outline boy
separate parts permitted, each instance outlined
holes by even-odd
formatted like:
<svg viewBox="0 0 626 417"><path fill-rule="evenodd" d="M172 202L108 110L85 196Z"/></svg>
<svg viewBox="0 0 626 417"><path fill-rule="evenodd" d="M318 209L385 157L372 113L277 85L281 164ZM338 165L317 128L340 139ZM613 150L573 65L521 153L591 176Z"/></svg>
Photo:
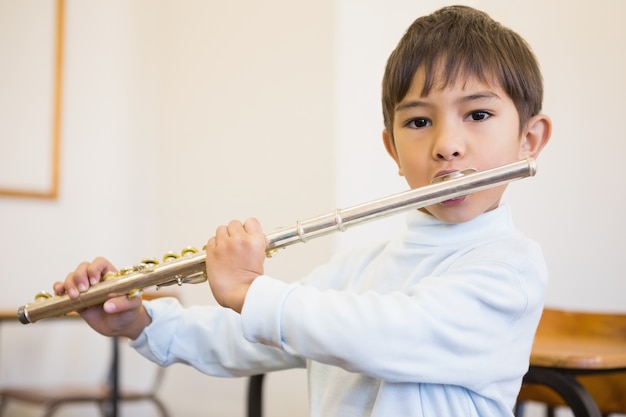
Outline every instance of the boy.
<svg viewBox="0 0 626 417"><path fill-rule="evenodd" d="M80 313L101 334L128 336L141 354L162 365L183 361L210 375L241 376L295 367L308 368L311 416L329 417L364 416L510 416L521 382L527 368L533 337L543 306L548 274L539 246L525 238L512 224L509 208L499 204L505 185L410 212L407 216L407 229L392 240L355 249L314 270L305 280L291 285L264 275L266 239L257 220L235 221L219 228L207 244L206 270L210 288L221 307L196 306L184 310L175 300L165 299L142 303L139 298L116 297ZM541 111L542 81L535 57L521 38L480 11L455 5L416 20L390 56L383 80L384 145L412 189L426 185L436 176L469 168L484 170L538 155L550 138L551 122ZM55 283L55 292L76 297L115 267L99 257L91 263L83 263L62 283Z"/></svg>

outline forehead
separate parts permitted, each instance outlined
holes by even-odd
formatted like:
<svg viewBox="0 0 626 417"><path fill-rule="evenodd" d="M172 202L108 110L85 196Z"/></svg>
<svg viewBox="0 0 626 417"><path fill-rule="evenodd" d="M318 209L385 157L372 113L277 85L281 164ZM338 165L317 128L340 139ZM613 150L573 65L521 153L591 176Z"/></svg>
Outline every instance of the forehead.
<svg viewBox="0 0 626 417"><path fill-rule="evenodd" d="M433 65L430 69L423 66L418 67L412 79L407 95L422 97L426 97L433 91L443 91L443 90L464 92L480 90L496 90L503 93L502 85L494 74L486 73L475 73L467 69L460 68L454 71L445 71L442 65Z"/></svg>

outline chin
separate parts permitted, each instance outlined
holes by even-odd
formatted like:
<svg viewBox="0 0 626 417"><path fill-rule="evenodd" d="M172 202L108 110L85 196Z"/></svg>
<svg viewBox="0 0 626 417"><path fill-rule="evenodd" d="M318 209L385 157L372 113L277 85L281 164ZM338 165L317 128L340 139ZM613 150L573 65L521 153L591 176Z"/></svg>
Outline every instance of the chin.
<svg viewBox="0 0 626 417"><path fill-rule="evenodd" d="M441 221L450 224L458 224L466 222L472 220L483 212L475 213L453 214L429 211L429 213Z"/></svg>
<svg viewBox="0 0 626 417"><path fill-rule="evenodd" d="M496 208L498 204L488 206L487 208L483 207L477 207L464 199L461 201L454 201L441 203L427 208L426 211L440 221L451 224L458 224L473 220L480 215Z"/></svg>

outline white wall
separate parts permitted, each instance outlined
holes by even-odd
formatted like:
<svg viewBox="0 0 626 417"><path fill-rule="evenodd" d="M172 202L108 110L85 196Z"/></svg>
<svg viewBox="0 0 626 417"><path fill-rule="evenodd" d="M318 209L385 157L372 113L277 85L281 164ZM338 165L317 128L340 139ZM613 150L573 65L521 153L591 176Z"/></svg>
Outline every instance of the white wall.
<svg viewBox="0 0 626 417"><path fill-rule="evenodd" d="M495 2L491 6L499 14L512 21L515 28L523 32L533 45L543 65L546 87L545 112L552 116L554 124L553 140L540 160L540 172L537 178L517 190L511 196L521 209L520 226L543 244L551 271L551 285L548 297L549 304L571 308L618 311L626 310L623 295L626 291L626 280L620 275L624 244L621 238L626 230L624 214L626 203L621 164L615 157L626 152L625 132L622 121L624 104L620 97L626 93L626 50L620 46L626 36L622 20L626 15L626 3L604 0L590 3L560 1L548 2L534 8L523 2L517 10L509 10Z"/></svg>
<svg viewBox="0 0 626 417"><path fill-rule="evenodd" d="M52 201L0 198L0 249L4 255L0 271L3 290L0 294L2 308L13 308L31 301L37 291L50 289L53 281L60 280L81 261L91 259L98 253L105 253L120 264L135 263L138 247L151 251L155 237L154 189L149 171L156 154L145 146L157 128L139 109L149 108L154 96L134 92L141 84L134 52L137 39L134 11L123 2L112 4L97 1L67 2L62 126L61 187L59 199ZM109 342L79 323L53 322L25 327L5 321L2 325L0 356L0 380L5 384L96 383L106 378L110 351ZM11 138L0 138L9 147ZM25 410L19 410L20 415L27 415Z"/></svg>
<svg viewBox="0 0 626 417"><path fill-rule="evenodd" d="M1 306L13 308L30 301L33 294L65 276L78 262L103 253L121 266L189 245L202 246L217 225L232 218L259 217L267 229L406 189L381 144L380 81L386 58L412 19L446 4L441 1L320 1L302 4L281 0L267 2L133 1L67 0L67 16L61 182L60 198L52 202L0 198ZM625 92L626 55L620 45L626 34L622 25L626 4L606 0L594 1L476 1L466 3L483 8L530 40L542 64L546 83L545 111L553 117L555 128L552 142L541 158L538 177L511 185L508 195L520 227L543 244L552 274L548 303L575 308L624 310L621 298L625 285L618 275L625 200L618 159L626 145L619 121ZM55 323L24 326L4 323L0 340L0 383L97 380L105 370L109 344L76 324ZM168 370L163 396L175 415L242 416L244 381L212 379L181 365ZM343 248L371 233L380 234L401 222L402 216L354 229L343 235L289 248L267 263L268 272L292 280L329 256L334 247ZM269 380L268 416L303 415L307 407L304 374L298 371L272 375ZM210 297L206 286L188 286L179 290L184 303L203 303ZM125 373L143 368L146 362L125 351ZM68 345L73 365L67 366Z"/></svg>
<svg viewBox="0 0 626 417"><path fill-rule="evenodd" d="M334 22L332 1L319 1L300 4L285 0L262 2L189 2L167 1L164 23L156 32L162 41L161 60L165 100L160 114L162 130L159 164L155 177L161 191L156 209L158 221L157 254L179 249L187 245L202 246L218 225L234 218L258 217L268 230L293 223L300 217L314 216L331 207L333 194L333 44ZM186 416L206 415L207 410L223 416L241 416L245 381L227 381L209 378L188 367L179 366L169 370L167 389L176 412ZM306 412L306 383L303 371L291 371L268 376L267 392L273 392L267 402L268 415L301 415ZM267 262L267 271L290 280L297 279L311 267L327 258L331 249L328 242L313 242L305 247L289 248ZM207 287L182 289L185 303L206 303L210 295Z"/></svg>
<svg viewBox="0 0 626 417"><path fill-rule="evenodd" d="M625 134L622 124L622 113L625 107L621 98L626 92L626 50L620 45L626 37L626 29L621 22L626 15L626 3L603 0L592 2L556 0L548 2L483 0L459 2L481 8L525 37L532 46L542 66L545 82L544 112L551 116L554 126L552 140L539 159L539 171L536 177L510 186L505 199L513 205L518 226L543 244L552 276L547 303L555 306L584 309L625 311L623 295L626 291L626 281L621 276L621 255L624 245L620 238L626 231L624 216L626 202L620 157L626 150ZM342 50L339 61L337 132L337 199L344 205L364 201L404 189L402 181L395 177L396 169L382 147L380 136L382 121L379 102L379 86L385 60L414 16L429 12L449 2L393 0L389 2L344 0L339 3L340 22L338 36ZM354 231L342 240L342 246L358 240L372 231L383 233L389 226L381 222ZM389 220L389 225L401 222L402 218Z"/></svg>
<svg viewBox="0 0 626 417"><path fill-rule="evenodd" d="M0 272L6 290L0 294L1 305L11 309L31 301L34 294L61 279L81 261L103 253L120 266L136 263L145 256L154 256L189 245L201 247L217 225L236 217L258 216L269 229L294 222L300 216L312 216L332 205L333 39L334 23L331 3L321 1L302 8L285 1L228 5L218 2L67 0L63 117L61 191L57 201L0 199L0 247L5 255ZM105 377L110 343L77 323L48 322L25 326L3 322L0 352L0 384L92 383ZM167 373L162 396L176 415L203 416L210 412L223 416L243 416L245 381L210 378L184 366L172 366ZM306 383L302 370L269 376L268 391L275 401L268 401L268 413L294 416L306 408ZM307 248L293 248L268 263L267 271L293 280L329 256L330 244L312 242ZM124 382L142 384L142 377L150 372L145 361L124 350ZM208 287L202 285L183 288L178 291L184 303L211 302ZM149 409L123 409L124 415L148 415ZM88 409L78 408L70 415L85 416ZM19 410L20 416L34 410Z"/></svg>

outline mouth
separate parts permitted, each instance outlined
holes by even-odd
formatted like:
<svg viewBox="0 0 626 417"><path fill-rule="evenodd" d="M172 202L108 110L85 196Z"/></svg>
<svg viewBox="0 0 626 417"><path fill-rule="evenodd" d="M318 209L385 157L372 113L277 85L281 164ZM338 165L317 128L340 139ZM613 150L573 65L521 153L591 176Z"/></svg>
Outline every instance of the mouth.
<svg viewBox="0 0 626 417"><path fill-rule="evenodd" d="M463 170L446 170L438 172L436 176L431 180L431 184L434 184L449 180L459 178L471 174L478 172L477 169L472 168L468 168Z"/></svg>
<svg viewBox="0 0 626 417"><path fill-rule="evenodd" d="M466 200L467 196L460 196L462 197L453 198L455 199L446 200L438 204L440 204L446 206L454 206L462 203Z"/></svg>
<svg viewBox="0 0 626 417"><path fill-rule="evenodd" d="M453 179L461 178L461 177L478 172L475 168L468 168L463 170L452 170L442 171L438 172L436 176L431 180L431 184L435 184L447 181ZM462 203L466 200L467 196L462 196L453 199L442 201L444 202L439 203L446 206L452 206L457 205Z"/></svg>

